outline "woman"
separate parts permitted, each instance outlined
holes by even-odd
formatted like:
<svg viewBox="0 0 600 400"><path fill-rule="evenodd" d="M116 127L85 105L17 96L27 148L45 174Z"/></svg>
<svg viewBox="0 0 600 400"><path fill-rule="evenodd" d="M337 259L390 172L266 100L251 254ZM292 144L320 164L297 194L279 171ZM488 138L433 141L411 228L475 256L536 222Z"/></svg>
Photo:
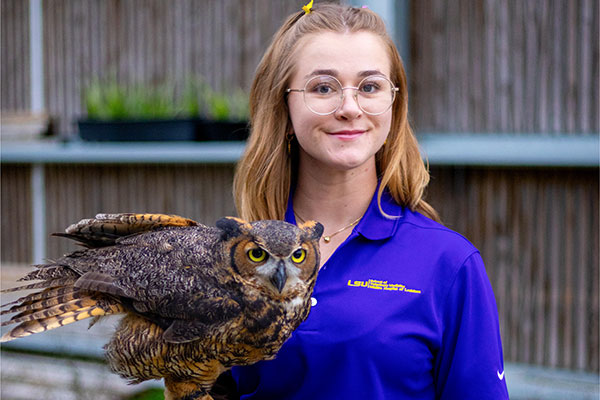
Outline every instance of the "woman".
<svg viewBox="0 0 600 400"><path fill-rule="evenodd" d="M319 221L326 227L321 244L322 262L309 316L278 353L276 359L232 370L241 398L272 399L486 399L507 398L496 304L479 252L465 239L439 224L435 210L422 199L429 177L407 118L407 85L402 63L381 19L370 10L324 3L291 16L278 31L257 69L250 100L252 131L246 151L237 168L234 189L239 215L247 220L282 219L295 223L310 219Z"/></svg>

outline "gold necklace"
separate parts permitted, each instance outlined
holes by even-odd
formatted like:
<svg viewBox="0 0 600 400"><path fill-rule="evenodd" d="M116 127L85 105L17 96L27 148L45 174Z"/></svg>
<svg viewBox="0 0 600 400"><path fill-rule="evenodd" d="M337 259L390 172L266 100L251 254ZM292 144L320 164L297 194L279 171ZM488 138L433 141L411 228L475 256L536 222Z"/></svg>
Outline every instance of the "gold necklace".
<svg viewBox="0 0 600 400"><path fill-rule="evenodd" d="M323 239L325 243L330 243L332 237L340 233L345 230L354 226L362 219L362 216L348 225L329 235L323 235ZM303 223L307 221L294 211L295 216Z"/></svg>

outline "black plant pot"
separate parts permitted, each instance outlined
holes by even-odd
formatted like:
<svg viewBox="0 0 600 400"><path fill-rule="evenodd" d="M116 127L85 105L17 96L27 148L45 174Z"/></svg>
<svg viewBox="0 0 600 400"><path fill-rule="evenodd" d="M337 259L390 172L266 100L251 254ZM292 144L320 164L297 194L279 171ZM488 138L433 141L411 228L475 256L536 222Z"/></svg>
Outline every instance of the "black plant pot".
<svg viewBox="0 0 600 400"><path fill-rule="evenodd" d="M80 137L84 140L93 141L192 141L197 139L198 129L197 119L184 119L122 120L108 121L84 119L78 121L79 133Z"/></svg>
<svg viewBox="0 0 600 400"><path fill-rule="evenodd" d="M199 134L200 136L199 140L216 141L244 141L248 138L249 132L248 121L222 121L204 120L200 122Z"/></svg>

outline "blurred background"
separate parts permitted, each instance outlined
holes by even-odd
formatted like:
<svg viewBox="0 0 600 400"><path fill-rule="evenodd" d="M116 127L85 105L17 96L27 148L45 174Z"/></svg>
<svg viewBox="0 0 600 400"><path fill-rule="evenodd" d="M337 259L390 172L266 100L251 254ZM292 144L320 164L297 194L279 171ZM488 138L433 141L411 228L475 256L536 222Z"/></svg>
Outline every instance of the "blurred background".
<svg viewBox="0 0 600 400"><path fill-rule="evenodd" d="M383 15L403 57L409 81L409 113L433 177L427 196L448 227L465 234L481 251L497 298L511 399L598 399L600 358L599 175L599 4L597 0L371 0L348 3L368 6ZM247 108L245 100L255 68L270 39L287 15L300 9L306 0L4 0L0 1L1 245L2 287L9 287L33 263L76 249L70 242L49 236L76 221L103 212L158 212L180 214L211 225L221 216L236 214L231 194L234 166L243 150ZM109 321L87 332L85 323L2 345L2 399L54 398L59 399L142 398L159 384L131 387L108 373L102 361L102 344L113 327ZM181 123L171 132L167 123Z"/></svg>

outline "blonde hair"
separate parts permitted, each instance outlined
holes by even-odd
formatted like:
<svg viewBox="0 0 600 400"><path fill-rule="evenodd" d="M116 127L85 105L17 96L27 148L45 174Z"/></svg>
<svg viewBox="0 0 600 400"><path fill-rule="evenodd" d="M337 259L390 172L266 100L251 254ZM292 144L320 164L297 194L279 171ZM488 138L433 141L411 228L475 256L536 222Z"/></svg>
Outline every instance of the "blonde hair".
<svg viewBox="0 0 600 400"><path fill-rule="evenodd" d="M285 91L294 72L295 53L298 49L298 44L305 35L323 32L349 33L363 31L374 33L382 39L388 51L391 63L391 80L400 89L392 108L392 124L386 143L376 154L377 169L381 182L377 196L380 212L388 217L381 208L381 195L386 188L398 204L420 212L435 220L439 220L438 213L423 199L424 191L429 181L429 173L421 158L416 138L408 122L407 85L404 68L396 47L386 31L384 23L377 14L369 10L333 4L322 4L314 7L309 15L301 11L290 16L275 35L258 66L250 94L250 112L251 132L245 152L238 164L234 179L234 196L239 215L246 220L273 219L283 219L297 166L293 156L289 155L287 134L292 131L288 110Z"/></svg>

